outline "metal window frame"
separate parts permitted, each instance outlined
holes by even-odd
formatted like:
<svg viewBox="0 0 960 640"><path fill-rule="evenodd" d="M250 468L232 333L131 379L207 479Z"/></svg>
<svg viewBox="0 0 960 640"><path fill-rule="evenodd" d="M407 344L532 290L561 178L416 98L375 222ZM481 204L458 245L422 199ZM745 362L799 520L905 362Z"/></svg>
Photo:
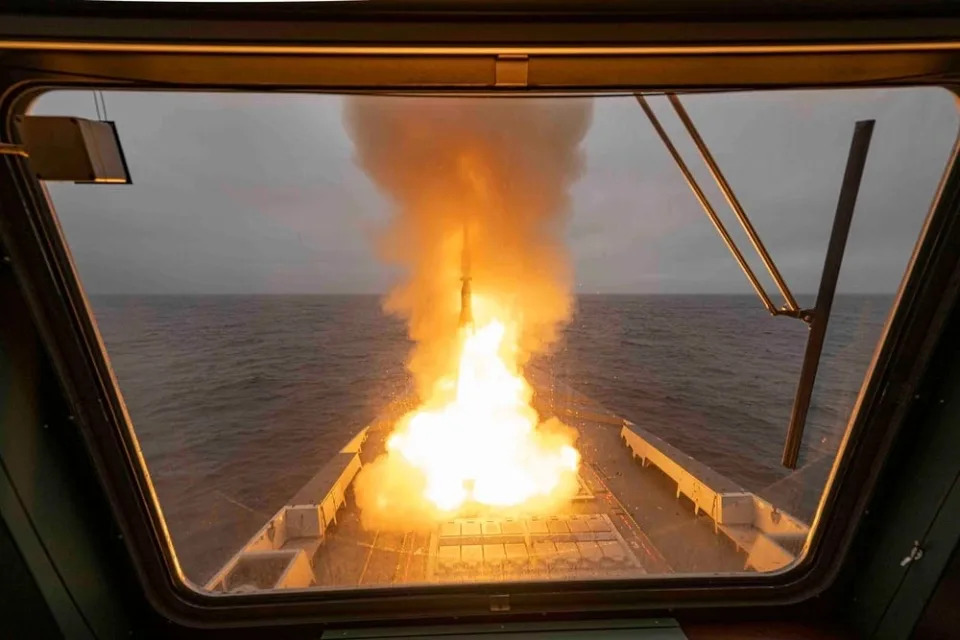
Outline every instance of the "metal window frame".
<svg viewBox="0 0 960 640"><path fill-rule="evenodd" d="M255 624L265 622L336 624L377 621L523 618L552 613L643 615L682 611L709 616L747 606L782 609L811 608L834 584L891 443L913 401L914 390L941 333L946 314L956 301L960 262L951 250L960 240L960 168L953 157L927 221L855 409L813 526L802 562L790 569L769 575L652 577L640 580L411 587L213 597L193 590L183 581L132 428L50 202L20 156L2 156L0 176L0 236L59 378L149 601L162 616L186 627ZM22 40L13 46L0 35L6 84L0 87L1 140L14 142L12 121L41 92L55 88L81 87L200 90L330 90L391 88L464 91L464 84L430 82L438 67L446 74L487 78L499 52L515 54L514 46L415 48L397 44L357 47L296 45L290 50L263 45L207 43L182 47L171 34L165 42ZM529 57L530 78L570 89L621 88L631 90L726 87L949 85L960 66L960 39L888 44L841 42L830 45L703 45L522 48ZM490 598L510 593L510 611L491 613ZM644 82L644 75L660 65L668 67ZM347 85L342 66L357 73Z"/></svg>

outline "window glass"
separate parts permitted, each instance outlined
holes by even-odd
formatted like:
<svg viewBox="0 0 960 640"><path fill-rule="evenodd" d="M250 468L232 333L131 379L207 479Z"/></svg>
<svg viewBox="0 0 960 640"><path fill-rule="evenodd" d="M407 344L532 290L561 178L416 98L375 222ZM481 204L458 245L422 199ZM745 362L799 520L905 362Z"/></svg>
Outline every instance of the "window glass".
<svg viewBox="0 0 960 640"><path fill-rule="evenodd" d="M957 134L954 97L940 89L703 93L680 98L801 307L813 308L854 125L863 118L876 121L796 471L779 464L809 328L803 320L766 312L633 96L495 98L106 92L96 105L90 92L58 91L40 97L32 113L115 120L133 185L48 184L48 188L104 341L184 573L194 587L219 593L474 581L555 580L778 571L797 562L873 354ZM784 303L667 99L650 95L648 102L772 299Z"/></svg>

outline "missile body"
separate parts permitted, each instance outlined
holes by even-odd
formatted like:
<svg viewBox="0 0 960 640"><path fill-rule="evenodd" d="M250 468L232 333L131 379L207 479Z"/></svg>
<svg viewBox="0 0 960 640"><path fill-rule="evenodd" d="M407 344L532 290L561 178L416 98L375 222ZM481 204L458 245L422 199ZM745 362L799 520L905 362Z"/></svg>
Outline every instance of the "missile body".
<svg viewBox="0 0 960 640"><path fill-rule="evenodd" d="M461 279L462 280L461 295L461 307L459 321L459 328L472 327L474 324L471 300L472 296L471 289L471 280L469 276L464 275Z"/></svg>
<svg viewBox="0 0 960 640"><path fill-rule="evenodd" d="M471 261L468 220L464 218L462 247L461 251L461 307L458 327L463 328L467 327L474 328L474 320L472 312L471 267Z"/></svg>

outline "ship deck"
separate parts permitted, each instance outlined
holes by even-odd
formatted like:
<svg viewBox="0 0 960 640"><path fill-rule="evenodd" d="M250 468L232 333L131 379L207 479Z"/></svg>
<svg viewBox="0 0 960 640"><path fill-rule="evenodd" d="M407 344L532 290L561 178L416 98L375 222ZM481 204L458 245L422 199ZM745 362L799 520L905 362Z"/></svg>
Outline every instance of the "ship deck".
<svg viewBox="0 0 960 640"><path fill-rule="evenodd" d="M347 500L314 560L315 581L320 586L365 586L470 580L610 577L681 572L743 571L746 558L732 543L715 534L713 521L704 514L695 515L691 504L677 496L670 479L652 467L643 468L622 444L616 424L566 418L580 432L579 446L582 456L581 481L587 490L562 511L548 518L462 518L439 525L434 531L411 531L404 533L364 530L354 501L348 492ZM365 465L382 452L386 429L371 430L360 457Z"/></svg>
<svg viewBox="0 0 960 640"><path fill-rule="evenodd" d="M394 403L376 423L370 425L323 469L206 585L209 589L222 592L272 588L336 588L460 582L637 577L645 575L726 573L778 568L792 561L807 528L702 464L569 388L536 383L539 391L534 402L543 419L555 415L578 432L577 446L581 454L580 494L560 511L547 517L465 517L439 523L430 529L404 532L365 530L353 496L352 481L359 469L383 453L386 436L404 408L403 403Z"/></svg>

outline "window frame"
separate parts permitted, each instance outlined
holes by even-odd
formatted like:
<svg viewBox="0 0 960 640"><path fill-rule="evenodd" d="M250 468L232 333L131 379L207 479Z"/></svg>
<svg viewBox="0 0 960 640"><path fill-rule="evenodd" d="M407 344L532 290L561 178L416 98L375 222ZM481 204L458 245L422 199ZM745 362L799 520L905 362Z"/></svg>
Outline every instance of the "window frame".
<svg viewBox="0 0 960 640"><path fill-rule="evenodd" d="M254 594L238 596L205 594L191 588L183 579L132 427L50 201L22 158L4 155L7 171L0 172L0 205L5 212L0 237L12 257L15 271L102 483L148 598L163 616L193 625L236 624L264 619L344 623L358 621L539 615L543 612L641 613L648 615L683 610L719 611L744 606L784 607L812 601L832 587L882 467L955 300L960 267L951 252L960 242L960 171L955 148L882 337L883 345L871 364L814 522L803 559L790 569L769 574L722 576L691 575L620 580L421 586ZM66 88L217 90L344 90L343 84L321 82L317 75L340 66L358 71L353 89L383 87L464 92L463 86L436 86L425 73L438 61L448 61L468 77L495 64L497 47L446 47L434 51L389 43L360 49L299 45L289 50L238 43L183 47L172 34L165 42L143 43L41 42L8 49L7 67L14 70L0 87L0 118L5 140L15 140L13 121L41 92ZM661 84L639 84L637 79L656 65L666 63L677 87L702 87L705 74L713 76L711 87L768 88L798 87L947 86L960 64L960 42L924 41L894 44L841 42L830 45L680 45L544 48L526 47L532 64L543 62L538 72L578 89L663 89ZM510 593L510 611L492 614L490 597ZM149 82L131 81L137 68L150 74ZM389 69L368 63L389 57ZM389 77L407 78L407 82L385 83ZM257 62L253 74L247 70L252 57ZM816 69L819 80L803 79Z"/></svg>

